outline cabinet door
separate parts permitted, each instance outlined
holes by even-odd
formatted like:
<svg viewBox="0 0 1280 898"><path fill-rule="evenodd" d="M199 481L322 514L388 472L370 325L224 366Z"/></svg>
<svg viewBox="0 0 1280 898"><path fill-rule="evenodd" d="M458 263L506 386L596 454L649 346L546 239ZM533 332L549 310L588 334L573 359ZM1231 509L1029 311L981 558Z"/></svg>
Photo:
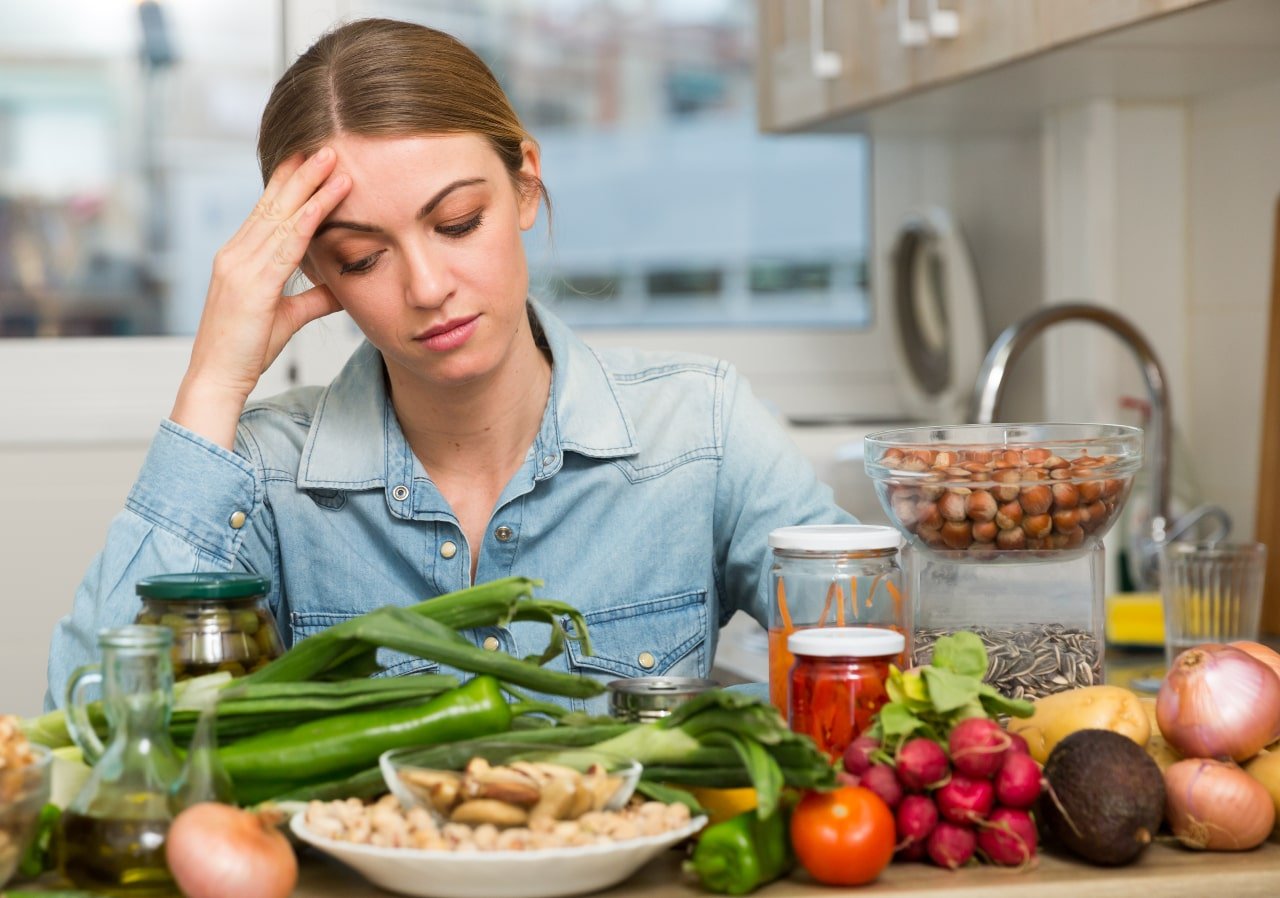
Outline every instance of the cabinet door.
<svg viewBox="0 0 1280 898"><path fill-rule="evenodd" d="M831 88L831 106L834 113L849 111L869 105L910 89L915 81L919 48L904 45L899 35L899 0L826 0L827 44L842 60L841 76L833 81ZM924 0L911 0L922 5Z"/></svg>
<svg viewBox="0 0 1280 898"><path fill-rule="evenodd" d="M815 45L815 39L830 33L830 24L810 17L815 13L822 15L823 9L816 4L833 0L759 0L757 5L758 35L757 110L761 129L768 131L788 130L820 120L829 110L829 83L815 72L815 58L822 48Z"/></svg>
<svg viewBox="0 0 1280 898"><path fill-rule="evenodd" d="M1033 14L1032 39L1034 49L1045 49L1071 41L1095 35L1165 13L1199 5L1215 0L1072 0L1065 2L1058 0L1006 0L1005 5L1024 5L1031 8Z"/></svg>

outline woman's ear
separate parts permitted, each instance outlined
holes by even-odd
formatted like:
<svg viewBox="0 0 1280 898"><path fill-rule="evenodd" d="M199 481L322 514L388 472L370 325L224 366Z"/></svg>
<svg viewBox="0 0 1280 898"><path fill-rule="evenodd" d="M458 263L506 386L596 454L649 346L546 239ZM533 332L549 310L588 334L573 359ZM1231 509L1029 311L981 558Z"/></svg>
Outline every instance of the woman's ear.
<svg viewBox="0 0 1280 898"><path fill-rule="evenodd" d="M519 192L519 225L522 230L529 230L535 223L539 206L544 190L540 175L540 151L538 146L533 140L524 140L521 145L523 159L519 175L522 188Z"/></svg>

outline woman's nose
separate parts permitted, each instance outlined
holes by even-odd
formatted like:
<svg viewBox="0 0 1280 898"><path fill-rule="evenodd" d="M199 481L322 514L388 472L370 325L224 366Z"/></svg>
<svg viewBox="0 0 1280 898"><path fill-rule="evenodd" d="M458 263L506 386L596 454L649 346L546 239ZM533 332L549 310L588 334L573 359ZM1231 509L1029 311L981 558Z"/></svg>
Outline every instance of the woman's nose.
<svg viewBox="0 0 1280 898"><path fill-rule="evenodd" d="M445 254L441 249L424 242L411 248L407 254L408 268L405 286L405 300L408 305L426 308L438 308L452 293L456 285Z"/></svg>

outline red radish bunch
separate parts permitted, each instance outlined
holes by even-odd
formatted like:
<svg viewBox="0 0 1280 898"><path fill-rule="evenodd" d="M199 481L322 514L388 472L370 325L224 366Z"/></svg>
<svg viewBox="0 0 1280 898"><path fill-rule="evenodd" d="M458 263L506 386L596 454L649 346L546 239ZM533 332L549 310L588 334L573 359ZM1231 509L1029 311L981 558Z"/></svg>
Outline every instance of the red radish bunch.
<svg viewBox="0 0 1280 898"><path fill-rule="evenodd" d="M895 813L898 860L925 860L953 870L969 862L976 853L995 865L1027 866L1037 855L1037 834L1031 811L1041 792L1041 767L1028 754L1025 741L987 718L969 718L958 723L950 732L946 749L930 739L915 738L901 744L893 765L878 763L873 756L880 744L864 735L850 745L844 756L845 778L856 778L883 799Z"/></svg>

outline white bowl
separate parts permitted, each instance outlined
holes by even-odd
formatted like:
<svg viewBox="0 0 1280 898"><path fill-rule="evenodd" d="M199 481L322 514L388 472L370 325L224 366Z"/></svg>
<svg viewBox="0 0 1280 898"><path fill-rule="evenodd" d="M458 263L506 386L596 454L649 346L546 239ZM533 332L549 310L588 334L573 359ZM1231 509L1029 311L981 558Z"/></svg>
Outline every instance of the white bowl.
<svg viewBox="0 0 1280 898"><path fill-rule="evenodd" d="M462 852L381 847L327 839L313 833L306 827L304 811L291 817L290 828L297 837L351 867L376 886L402 894L427 898L552 898L589 893L609 888L627 879L658 854L700 830L708 822L705 816L696 817L683 827L653 836L583 847L521 851L482 851Z"/></svg>

